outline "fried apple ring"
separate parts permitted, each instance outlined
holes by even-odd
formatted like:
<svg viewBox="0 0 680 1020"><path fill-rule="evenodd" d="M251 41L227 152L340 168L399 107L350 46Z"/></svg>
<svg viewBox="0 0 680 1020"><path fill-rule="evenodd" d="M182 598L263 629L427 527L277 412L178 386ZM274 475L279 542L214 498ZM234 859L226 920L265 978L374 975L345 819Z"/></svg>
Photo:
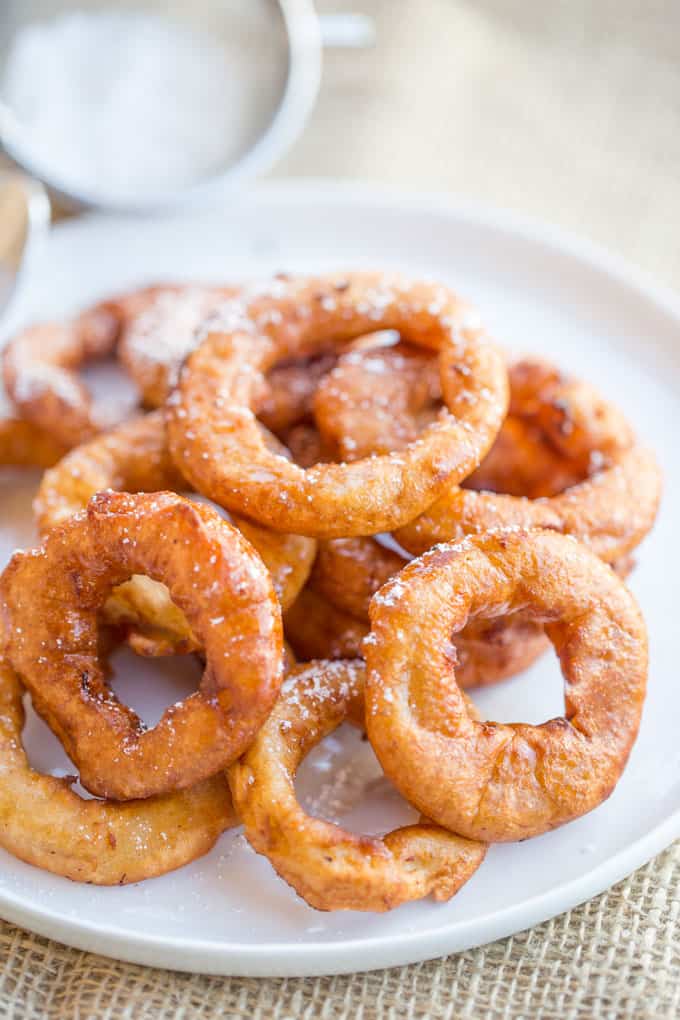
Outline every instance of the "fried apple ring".
<svg viewBox="0 0 680 1020"><path fill-rule="evenodd" d="M622 413L586 383L567 377L554 366L541 360L524 358L509 365L510 401L507 418L489 454L465 485L534 498L553 494L586 479L594 471L634 444L634 436ZM334 369L320 381L314 400L315 418L324 442L339 456L350 461L403 448L440 412L442 401L437 362L432 353L403 343L378 350L354 350L340 356Z"/></svg>
<svg viewBox="0 0 680 1020"><path fill-rule="evenodd" d="M355 649L354 654L362 654L363 640L369 629L369 606L372 598L386 582L401 570L409 559L371 537L320 541L316 560L308 584L317 596L317 605L305 607L300 620L296 614L292 615L292 640L297 644L295 624L301 633L299 642L301 654L328 641L331 634L329 659L339 657L334 651ZM542 626L519 612L498 618L471 620L455 639L457 683L464 689L492 685L526 670L547 648L549 644ZM361 621L362 629L358 632L355 621ZM318 634L308 635L313 626ZM323 603L330 603L333 609L327 609ZM362 644L356 643L360 632Z"/></svg>
<svg viewBox="0 0 680 1020"><path fill-rule="evenodd" d="M124 324L139 313L161 293L177 289L175 285L155 285L97 303L68 323L45 323L28 327L11 338L3 352L3 372L6 389L23 418L50 433L54 440L69 448L88 439L110 423L101 421L87 387L78 379L77 368L89 362L103 359L113 354Z"/></svg>
<svg viewBox="0 0 680 1020"><path fill-rule="evenodd" d="M520 612L509 617L473 620L455 638L457 684L464 690L492 685L526 670L547 648L549 643L541 625L529 620ZM298 658L302 660L321 657L332 660L363 657L363 641L369 633L368 612L359 618L335 605L316 590L306 586L284 616L285 633Z"/></svg>
<svg viewBox="0 0 680 1020"><path fill-rule="evenodd" d="M372 598L386 582L401 570L411 558L408 554L401 555L391 546L371 537L321 541L308 585L317 597L314 603L309 596L298 613L291 613L291 633L301 646L301 654L326 646L331 649L326 658L351 657L335 653L335 649L352 649L352 657L361 654L361 642L368 632L369 606ZM498 618L471 620L454 640L457 656L456 674L458 685L464 689L493 684L527 669L549 646L542 626L519 612ZM633 568L633 560L628 556L611 564L619 576L624 579ZM353 621L362 621L367 627L359 635Z"/></svg>
<svg viewBox="0 0 680 1020"><path fill-rule="evenodd" d="M480 467L465 483L465 487L533 498L554 496L583 481L605 466L615 462L620 454L634 445L635 439L631 428L622 413L588 384L568 377L547 362L524 358L510 365L510 404L507 419L494 445Z"/></svg>
<svg viewBox="0 0 680 1020"><path fill-rule="evenodd" d="M467 538L459 544L440 545L411 563L373 598L370 610L372 631L365 644L367 670L366 717L368 736L384 770L405 797L436 822L469 838L491 842L524 839L557 827L597 807L612 792L624 768L638 730L645 695L647 671L647 641L644 623L633 597L608 566L575 540L552 532L511 530ZM470 716L455 678L450 641L472 618L502 614L517 608L542 624L558 655L565 680L565 715L537 726L474 721Z"/></svg>
<svg viewBox="0 0 680 1020"><path fill-rule="evenodd" d="M486 338L469 309L444 287L362 272L348 276L272 282L269 292L226 306L221 318L206 326L206 339L188 358L181 371L178 386L168 402L168 439L173 456L194 487L225 507L278 530L321 537L341 537L387 531L409 520L477 466L499 429L507 407L507 376L502 358ZM320 464L306 470L266 450L251 405L263 373L283 360L344 343L371 330L396 329L415 344L438 351L442 388L448 409L411 444L397 453L348 464Z"/></svg>
<svg viewBox="0 0 680 1020"><path fill-rule="evenodd" d="M169 457L161 413L156 412L129 422L72 451L44 476L34 504L39 530L43 534L84 508L95 493L108 489L130 492L153 492L166 489L183 491L187 485ZM138 653L148 655L183 654L200 648L185 616L173 602L165 585L144 576L137 575L114 590L105 603L104 620L124 629L129 642ZM292 604L307 579L315 554L315 542L305 537L279 534L259 527L244 519L235 517L230 520L253 545L271 573L275 591L284 609Z"/></svg>
<svg viewBox="0 0 680 1020"><path fill-rule="evenodd" d="M638 545L653 526L661 495L661 473L653 454L640 446L634 446L619 455L611 466L598 471L586 480L553 497L533 500L521 497L453 488L450 493L436 501L428 510L394 534L398 542L416 555L443 541L457 541L468 535L506 527L549 529L578 539L604 560L612 562L624 557Z"/></svg>
<svg viewBox="0 0 680 1020"><path fill-rule="evenodd" d="M540 429L531 426L518 417L508 415L493 446L477 470L462 483L463 488L535 499L554 496L583 481L601 465L594 449L589 468L584 471L582 464L572 462L552 446Z"/></svg>
<svg viewBox="0 0 680 1020"><path fill-rule="evenodd" d="M508 526L549 528L573 535L609 562L625 557L644 538L654 522L661 493L661 475L652 454L635 445L633 434L623 415L585 383L571 380L543 361L524 359L510 366L510 412L489 455L464 486L486 487L494 492L471 492L452 487L421 515L394 534L399 544L416 555L442 541L458 540L465 535ZM401 344L396 347L344 354L318 387L314 409L323 437L349 459L401 448L438 409L437 381L432 356Z"/></svg>
<svg viewBox="0 0 680 1020"><path fill-rule="evenodd" d="M196 346L199 329L206 319L219 312L221 304L241 293L238 287L187 286L183 288L161 290L153 301L128 323L121 336L118 351L119 358L141 393L144 404L152 409L162 406L171 391L182 362ZM311 417L313 397L319 380L335 365L337 355L331 350L307 357L292 359L274 367L268 375L256 400L257 416L268 429L277 435Z"/></svg>
<svg viewBox="0 0 680 1020"><path fill-rule="evenodd" d="M282 679L282 632L280 610L267 570L248 542L213 510L172 493L131 494L107 492L92 498L86 509L47 534L40 549L14 555L0 583L9 661L31 694L36 711L45 718L80 771L83 785L94 794L125 800L184 789L217 773L244 751L271 708ZM205 653L206 667L197 693L167 709L158 724L147 732L135 712L121 704L108 686L99 653L97 615L112 587L141 572L166 584L176 605L184 612Z"/></svg>
<svg viewBox="0 0 680 1020"><path fill-rule="evenodd" d="M49 323L31 326L10 340L5 349L3 357L3 372L5 387L23 417L37 426L50 432L59 443L71 447L95 434L104 425L97 420L89 392L73 370L84 362L109 355L113 349L89 344L74 324Z"/></svg>
<svg viewBox="0 0 680 1020"><path fill-rule="evenodd" d="M634 435L625 417L616 406L602 398L594 388L582 380L569 377L552 364L538 359L525 358L514 362L510 369L511 396L508 414L538 428L558 452L573 462L580 462L584 478L590 472L593 454L600 460L606 460L634 444Z"/></svg>
<svg viewBox="0 0 680 1020"><path fill-rule="evenodd" d="M299 804L294 787L294 776L303 758L323 739L348 718L362 719L364 664L356 662L312 662L298 667L288 676L274 710L245 756L228 771L233 798L245 827L245 836L257 852L267 857L279 875L309 904L319 910L356 910L382 912L431 894L438 902L450 899L481 865L486 852L486 845L462 839L426 821L400 828L383 837L357 836L330 822L309 816Z"/></svg>
<svg viewBox="0 0 680 1020"><path fill-rule="evenodd" d="M125 330L137 317L141 315L162 296L183 291L187 285L179 283L165 283L147 285L101 300L79 314L75 320L76 328L90 346L110 351L119 343Z"/></svg>
<svg viewBox="0 0 680 1020"><path fill-rule="evenodd" d="M21 683L7 661L0 656L0 837L0 846L27 863L72 880L100 885L117 885L131 883L165 874L207 853L223 831L238 824L225 777L219 774L186 790L139 801L120 803L85 800L70 788L74 778L57 778L37 773L30 766L21 741L24 718Z"/></svg>

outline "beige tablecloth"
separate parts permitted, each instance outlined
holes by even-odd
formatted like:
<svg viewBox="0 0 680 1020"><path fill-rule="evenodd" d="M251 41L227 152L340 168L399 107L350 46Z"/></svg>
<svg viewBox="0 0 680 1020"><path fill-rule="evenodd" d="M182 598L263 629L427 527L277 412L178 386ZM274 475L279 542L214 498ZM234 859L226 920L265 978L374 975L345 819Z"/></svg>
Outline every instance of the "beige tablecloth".
<svg viewBox="0 0 680 1020"><path fill-rule="evenodd" d="M472 197L563 224L613 248L669 284L680 283L680 247L677 236L680 159L680 4L667 0L360 0L353 3L323 1L323 9L361 7L376 14L380 41L374 52L329 54L321 99L307 132L280 169L279 173L360 177ZM675 846L614 889L564 916L509 939L439 961L370 974L321 979L252 980L193 977L120 964L64 948L6 925L0 926L0 1016L22 1020L70 1017L143 1018L319 1018L357 1020L416 1018L600 1020L674 1018L680 1015L680 845Z"/></svg>

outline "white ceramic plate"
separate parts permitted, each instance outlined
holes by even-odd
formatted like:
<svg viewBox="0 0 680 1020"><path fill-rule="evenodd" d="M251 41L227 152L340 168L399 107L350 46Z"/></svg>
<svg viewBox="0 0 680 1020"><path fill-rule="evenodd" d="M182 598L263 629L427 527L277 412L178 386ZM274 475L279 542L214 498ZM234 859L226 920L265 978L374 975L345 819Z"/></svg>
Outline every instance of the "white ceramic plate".
<svg viewBox="0 0 680 1020"><path fill-rule="evenodd" d="M265 859L256 857L238 833L225 834L212 854L174 874L132 887L103 889L69 883L0 854L0 914L9 920L74 946L145 964L219 974L300 975L362 970L423 960L505 936L568 909L619 880L680 835L680 746L676 737L680 703L677 669L680 485L677 438L680 433L680 308L630 270L588 245L496 213L389 195L380 190L315 183L263 186L229 210L148 221L95 217L65 223L55 230L13 315L14 320L63 315L112 290L163 277L237 279L288 269L308 271L357 266L396 267L446 280L477 303L496 337L512 348L542 353L589 379L625 407L642 435L656 447L666 472L665 502L655 532L642 548L632 584L646 614L651 638L650 690L640 735L625 775L610 800L587 818L527 843L492 847L484 865L452 903L440 905L425 900L383 915L313 912L276 877ZM315 810L375 833L413 816L379 775L366 743L341 731L307 762L298 786ZM561 712L561 690L556 665L549 656L527 674L480 696L477 703L490 718L536 722ZM116 656L117 689L150 720L184 692L190 670L185 663L148 664L123 651ZM32 540L28 509L34 479L14 473L3 478L1 555ZM26 739L34 764L44 769L70 768L54 739L40 722L30 717Z"/></svg>

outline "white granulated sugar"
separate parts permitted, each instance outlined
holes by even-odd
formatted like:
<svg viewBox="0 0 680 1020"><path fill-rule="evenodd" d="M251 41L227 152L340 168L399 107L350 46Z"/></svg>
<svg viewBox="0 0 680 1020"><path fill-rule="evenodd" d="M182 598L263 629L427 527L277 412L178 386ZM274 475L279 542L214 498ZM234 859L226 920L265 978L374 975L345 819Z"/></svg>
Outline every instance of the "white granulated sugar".
<svg viewBox="0 0 680 1020"><path fill-rule="evenodd" d="M78 382L70 376L68 372L55 365L45 362L34 362L26 365L24 370L16 379L14 394L17 401L21 403L39 399L46 392L53 393L59 401L66 405L75 406L82 400L82 394Z"/></svg>
<svg viewBox="0 0 680 1020"><path fill-rule="evenodd" d="M197 330L222 299L216 292L200 287L190 287L178 292L161 292L149 309L140 315L129 331L127 337L127 345L138 357L150 362L170 367L177 366L196 345Z"/></svg>
<svg viewBox="0 0 680 1020"><path fill-rule="evenodd" d="M120 10L68 12L49 21L28 23L12 39L0 93L22 129L22 143L31 159L70 186L127 201L190 184L226 168L251 147L266 128L278 103L285 71L276 20L266 20L264 3L237 4L228 2L212 22L222 32L197 30L189 22L177 21L150 13Z"/></svg>
<svg viewBox="0 0 680 1020"><path fill-rule="evenodd" d="M389 367L386 359L378 356L370 357L364 359L363 367L367 372L375 374L383 374L387 372Z"/></svg>

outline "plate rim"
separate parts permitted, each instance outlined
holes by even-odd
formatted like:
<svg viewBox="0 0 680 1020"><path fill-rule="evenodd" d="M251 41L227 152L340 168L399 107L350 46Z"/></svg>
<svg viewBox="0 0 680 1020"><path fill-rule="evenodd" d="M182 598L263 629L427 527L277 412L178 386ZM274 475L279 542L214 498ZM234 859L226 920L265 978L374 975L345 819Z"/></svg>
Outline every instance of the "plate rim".
<svg viewBox="0 0 680 1020"><path fill-rule="evenodd" d="M73 948L96 953L125 962L184 972L237 977L302 977L357 973L416 963L472 949L519 933L562 914L603 893L669 847L680 835L680 811L676 811L642 837L580 878L571 880L525 901L465 922L458 922L453 932L445 926L420 933L410 931L383 937L322 942L244 944L195 939L188 942L179 938L133 933L125 929L77 921L26 905L17 897L0 890L0 902L5 920L47 938L54 939ZM358 967L356 953L361 953L366 961ZM468 937L471 929L478 931L473 937Z"/></svg>
<svg viewBox="0 0 680 1020"><path fill-rule="evenodd" d="M194 973L249 977L299 977L351 973L408 964L470 949L525 930L573 908L610 888L680 838L680 807L639 838L584 874L521 902L482 916L420 932L409 931L383 936L316 942L247 944L136 933L124 928L75 920L27 903L26 898L0 888L0 908L4 920L75 948L98 953L126 962ZM471 225L502 232L562 256L566 255L626 289L680 323L680 301L673 290L621 256L586 237L517 212L439 192L410 191L366 181L305 177L268 181L255 185L243 196L245 204L279 203L292 200L308 203L367 204L390 211L419 210ZM127 217L93 212L54 225L55 233L69 233L89 224ZM195 207L190 210L150 214L137 218L142 221L196 216L207 210Z"/></svg>

